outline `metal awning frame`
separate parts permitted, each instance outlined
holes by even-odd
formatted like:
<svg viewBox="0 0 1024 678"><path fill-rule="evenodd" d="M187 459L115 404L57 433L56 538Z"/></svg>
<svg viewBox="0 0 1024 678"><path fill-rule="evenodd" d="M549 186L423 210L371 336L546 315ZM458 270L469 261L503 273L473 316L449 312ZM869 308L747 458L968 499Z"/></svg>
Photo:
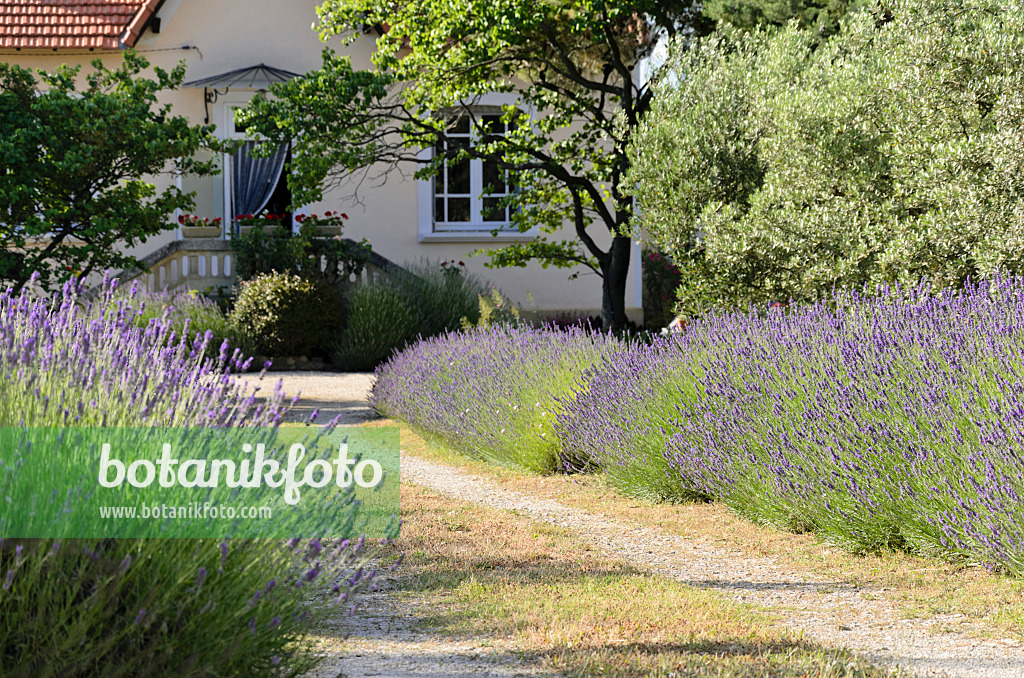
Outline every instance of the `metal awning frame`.
<svg viewBox="0 0 1024 678"><path fill-rule="evenodd" d="M210 124L211 105L231 89L255 89L259 91L265 91L270 84L287 81L299 76L300 74L268 66L262 63L255 66L238 69L217 75L184 83L181 87L204 87L205 124Z"/></svg>

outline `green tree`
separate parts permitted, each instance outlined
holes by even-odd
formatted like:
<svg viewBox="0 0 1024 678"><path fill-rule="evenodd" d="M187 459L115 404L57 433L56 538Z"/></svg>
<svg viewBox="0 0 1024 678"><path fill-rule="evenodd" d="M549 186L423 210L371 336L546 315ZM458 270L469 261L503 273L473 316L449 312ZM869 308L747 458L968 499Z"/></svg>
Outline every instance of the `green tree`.
<svg viewBox="0 0 1024 678"><path fill-rule="evenodd" d="M158 194L154 185L142 178L170 170L201 175L215 173L212 162L200 162L192 156L202 148L220 149L210 127L190 125L186 117L170 116L170 105L157 105L157 93L180 85L184 77L184 64L170 71L154 68L155 78L139 77L149 63L129 50L118 68L109 70L96 60L81 91L75 84L79 69L63 66L51 73L33 71L0 62L0 242L0 278L20 288L36 273L42 286L50 287L65 280L109 268L136 266L139 261L121 252L168 228L171 211L193 208L193 196L171 186Z"/></svg>
<svg viewBox="0 0 1024 678"><path fill-rule="evenodd" d="M823 44L792 26L776 33L723 34L672 56L650 115L636 134L630 152L633 166L626 183L634 187L647 233L685 267L683 301L689 305L819 299L838 285L873 285L926 279L939 286L957 286L968 278L1004 269L1024 273L1024 69L1024 4L1019 0L972 0L954 5L940 0L895 0L886 8L889 20L878 22L879 10L854 12L841 32Z"/></svg>
<svg viewBox="0 0 1024 678"><path fill-rule="evenodd" d="M690 1L626 0L416 0L400 3L383 0L328 0L319 11L323 39L340 36L350 44L372 26L380 32L371 70L354 70L349 59L325 49L321 70L271 88L275 98L257 98L243 117L253 130L274 141L293 141L297 147L289 180L296 201L316 200L332 181L378 164L417 163L419 178L434 177L444 165L478 158L506 172L515 191L494 203L498 209L511 205L513 224L523 232L539 225L541 238L490 251L490 267L521 266L534 259L544 266L587 267L602 277L604 324L620 329L625 323L625 291L631 241L626 231L632 202L617 189L629 163L624 148L651 103L652 91L634 77L634 68L659 35L687 35L708 29ZM474 107L485 94L514 92L519 102L496 111L507 134L495 134L496 119ZM465 147L449 136L468 119L477 143ZM574 239L555 241L548 237L568 221L574 227ZM421 159L420 150L438 148L430 160Z"/></svg>

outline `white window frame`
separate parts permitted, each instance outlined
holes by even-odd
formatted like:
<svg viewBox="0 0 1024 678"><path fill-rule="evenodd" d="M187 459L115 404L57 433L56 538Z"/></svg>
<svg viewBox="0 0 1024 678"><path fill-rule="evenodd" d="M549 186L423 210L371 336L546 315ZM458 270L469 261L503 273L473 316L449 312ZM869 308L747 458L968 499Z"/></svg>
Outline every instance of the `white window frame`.
<svg viewBox="0 0 1024 678"><path fill-rule="evenodd" d="M435 187L434 178L417 180L418 242L517 242L534 240L539 232L539 226L522 233L511 226L511 222L488 222L481 219L468 222L446 223L443 229L438 230L434 219ZM478 110L480 115L494 114L503 105L512 105L522 110L524 106L511 94L490 94L481 97L469 107L472 112ZM471 213L479 217L482 207L482 184L483 160L470 160L470 189ZM421 161L428 161L434 157L434 148L425 148L417 155ZM475 133L471 126L471 134Z"/></svg>

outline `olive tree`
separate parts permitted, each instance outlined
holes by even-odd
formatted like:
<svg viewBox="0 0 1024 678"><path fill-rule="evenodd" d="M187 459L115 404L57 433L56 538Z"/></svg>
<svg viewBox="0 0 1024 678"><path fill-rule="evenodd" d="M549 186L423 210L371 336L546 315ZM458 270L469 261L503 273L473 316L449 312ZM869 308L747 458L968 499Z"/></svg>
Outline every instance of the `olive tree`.
<svg viewBox="0 0 1024 678"><path fill-rule="evenodd" d="M823 43L792 25L780 31L721 32L690 49L677 49L663 71L652 110L633 137L629 153L631 169L624 184L638 197L645 231L688 269L680 300L690 313L708 305L818 299L838 285L868 285L925 280L944 287L1001 270L1024 272L1024 94L1024 4L1019 0L972 0L954 4L937 0L895 0L851 13L838 35Z"/></svg>

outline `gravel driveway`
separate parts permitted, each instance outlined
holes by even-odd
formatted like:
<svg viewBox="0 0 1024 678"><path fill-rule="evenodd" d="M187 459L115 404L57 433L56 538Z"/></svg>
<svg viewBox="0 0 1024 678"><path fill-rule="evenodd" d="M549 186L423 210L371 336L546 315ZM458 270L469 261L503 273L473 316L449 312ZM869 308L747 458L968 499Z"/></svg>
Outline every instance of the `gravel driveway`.
<svg viewBox="0 0 1024 678"><path fill-rule="evenodd" d="M241 379L251 385L259 387L261 394L272 394L278 382L282 383L285 393L290 397L300 393L300 400L285 419L286 422L307 422L314 410L318 410L317 423L324 424L340 414L339 423L343 425L357 424L377 416L365 401L376 377L371 373L346 373L297 371L293 372L268 372L262 378L257 374L241 375Z"/></svg>

